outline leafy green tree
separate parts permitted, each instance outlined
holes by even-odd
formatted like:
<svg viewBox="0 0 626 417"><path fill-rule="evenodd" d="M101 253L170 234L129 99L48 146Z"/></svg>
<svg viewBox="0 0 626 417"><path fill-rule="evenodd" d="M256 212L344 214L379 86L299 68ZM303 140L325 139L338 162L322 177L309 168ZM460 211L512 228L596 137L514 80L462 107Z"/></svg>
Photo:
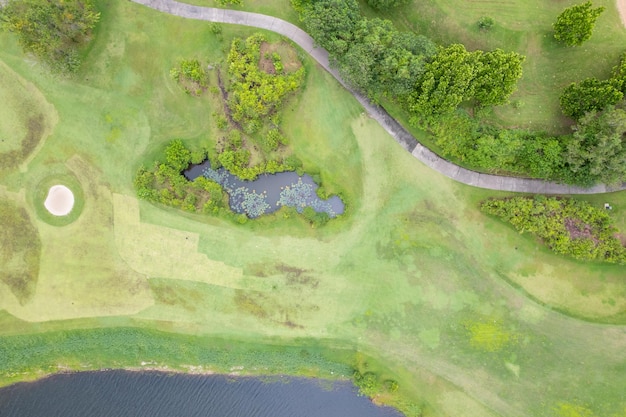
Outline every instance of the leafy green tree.
<svg viewBox="0 0 626 417"><path fill-rule="evenodd" d="M613 75L610 80L612 84L615 88L619 90L623 93L626 93L626 53L623 53L617 66L613 68Z"/></svg>
<svg viewBox="0 0 626 417"><path fill-rule="evenodd" d="M168 165L172 168L179 173L188 167L190 163L192 158L192 154L190 150L188 150L180 139L177 139L170 142L165 150L165 154Z"/></svg>
<svg viewBox="0 0 626 417"><path fill-rule="evenodd" d="M80 63L78 52L80 47L86 44L90 39L94 27L99 20L100 16L90 1L86 0L13 0L0 9L0 21L4 29L16 33L23 50L35 55L54 70L64 72L71 72L76 70Z"/></svg>
<svg viewBox="0 0 626 417"><path fill-rule="evenodd" d="M581 184L591 184L598 181L609 184L616 184L626 181L626 110L610 106L601 112L591 111L583 116L580 120L571 139L566 148L566 161L570 169L576 176Z"/></svg>
<svg viewBox="0 0 626 417"><path fill-rule="evenodd" d="M367 0L368 5L373 8L379 10L387 10L398 7L408 4L412 0Z"/></svg>
<svg viewBox="0 0 626 417"><path fill-rule="evenodd" d="M507 53L500 49L496 50L482 53L478 57L479 64L477 74L473 82L474 88L474 99L484 106L497 105L506 103L510 95L514 92L517 81L522 77L522 64L526 57L514 52Z"/></svg>
<svg viewBox="0 0 626 417"><path fill-rule="evenodd" d="M578 46L590 38L597 19L605 9L604 7L592 8L592 1L587 2L567 8L558 16L556 21L553 25L555 32L554 36L558 40L565 43L568 46Z"/></svg>
<svg viewBox="0 0 626 417"><path fill-rule="evenodd" d="M324 48L332 55L341 55L347 51L353 39L353 35L356 25L361 19L358 2L355 0L318 0L303 6L303 11L301 17L305 24L308 32L319 45Z"/></svg>
<svg viewBox="0 0 626 417"><path fill-rule="evenodd" d="M588 78L578 83L572 83L564 90L560 97L560 102L561 108L564 114L578 120L586 113L593 111L600 111L610 105L614 105L623 99L623 93L617 88L612 80L599 80L596 78Z"/></svg>
<svg viewBox="0 0 626 417"><path fill-rule="evenodd" d="M421 117L428 117L452 112L462 102L471 98L474 94L473 83L478 71L478 54L468 52L462 44L453 44L447 47L441 47L431 61L425 65L425 71L418 81L413 95L409 101L409 107L411 111Z"/></svg>

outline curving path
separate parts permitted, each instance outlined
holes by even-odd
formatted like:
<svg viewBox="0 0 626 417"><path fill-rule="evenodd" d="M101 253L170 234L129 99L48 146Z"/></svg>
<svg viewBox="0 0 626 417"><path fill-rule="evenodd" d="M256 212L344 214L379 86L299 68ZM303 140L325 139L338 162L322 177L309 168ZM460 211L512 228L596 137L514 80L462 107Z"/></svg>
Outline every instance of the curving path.
<svg viewBox="0 0 626 417"><path fill-rule="evenodd" d="M481 188L506 191L545 194L590 194L611 192L626 189L626 183L616 187L608 187L602 183L589 188L584 188L540 180L484 174L460 167L440 157L420 143L381 107L373 105L366 97L353 90L344 82L336 69L331 68L327 51L315 46L314 40L305 32L296 26L279 18L255 13L195 6L178 2L174 0L130 0L132 1L163 12L186 18L262 28L286 36L308 53L341 84L352 93L370 115L374 119L406 150L419 160L431 168L450 178L462 183Z"/></svg>

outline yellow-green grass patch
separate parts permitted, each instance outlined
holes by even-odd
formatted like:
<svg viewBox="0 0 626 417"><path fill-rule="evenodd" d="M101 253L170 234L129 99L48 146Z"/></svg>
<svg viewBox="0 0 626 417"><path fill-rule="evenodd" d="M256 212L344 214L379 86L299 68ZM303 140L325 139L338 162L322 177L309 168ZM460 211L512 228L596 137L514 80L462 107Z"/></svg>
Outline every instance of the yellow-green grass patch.
<svg viewBox="0 0 626 417"><path fill-rule="evenodd" d="M40 145L53 129L58 117L54 108L34 85L26 80L0 60L0 101L2 105L0 109L0 169L8 169L20 166L24 169L26 163Z"/></svg>
<svg viewBox="0 0 626 417"><path fill-rule="evenodd" d="M0 294L8 290L14 296L18 303L22 305L28 302L35 292L40 268L39 264L41 253L41 243L37 229L33 225L29 214L25 208L23 202L10 198L9 194L0 191L0 266L0 288Z"/></svg>

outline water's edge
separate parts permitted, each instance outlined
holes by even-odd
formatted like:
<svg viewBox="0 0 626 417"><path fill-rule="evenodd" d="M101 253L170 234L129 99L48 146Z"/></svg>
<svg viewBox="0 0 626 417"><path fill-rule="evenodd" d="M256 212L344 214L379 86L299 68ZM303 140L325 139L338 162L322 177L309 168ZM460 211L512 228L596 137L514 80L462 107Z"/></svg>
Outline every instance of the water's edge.
<svg viewBox="0 0 626 417"><path fill-rule="evenodd" d="M33 382L21 382L0 389L0 415L4 417L40 416L89 417L109 416L124 417L216 416L225 417L403 417L398 411L390 407L381 407L374 404L367 398L359 395L356 387L348 380L328 380L280 375L268 376L239 376L219 374L195 374L146 370L104 370L54 374Z"/></svg>

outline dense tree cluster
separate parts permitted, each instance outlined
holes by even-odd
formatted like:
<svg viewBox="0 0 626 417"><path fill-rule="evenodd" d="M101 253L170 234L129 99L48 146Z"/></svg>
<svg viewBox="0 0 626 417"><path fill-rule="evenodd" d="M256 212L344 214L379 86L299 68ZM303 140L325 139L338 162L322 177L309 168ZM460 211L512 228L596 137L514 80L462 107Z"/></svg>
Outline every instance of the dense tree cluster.
<svg viewBox="0 0 626 417"><path fill-rule="evenodd" d="M493 172L505 172L551 179L562 179L565 165L563 157L564 147L562 142L559 138L526 130L506 129L483 125L465 113L458 112L439 117L437 123L430 124L433 134L436 138L436 143L443 154L454 158L472 166Z"/></svg>
<svg viewBox="0 0 626 417"><path fill-rule="evenodd" d="M507 53L501 50L468 52L462 45L456 44L439 48L426 37L409 32L400 32L387 20L362 18L357 0L295 0L294 4L309 32L319 45L327 49L346 81L375 99L383 95L399 102L418 120L452 112L463 102L473 100L482 106L498 105L506 102L522 73L521 64L525 58L515 53Z"/></svg>
<svg viewBox="0 0 626 417"><path fill-rule="evenodd" d="M138 197L153 202L159 203L192 212L217 213L225 204L225 196L220 185L201 176L190 182L181 172L192 163L201 163L206 157L206 152L200 150L192 151L187 148L181 140L172 140L164 150L165 162L157 161L151 169L143 167L139 169L135 177L134 184Z"/></svg>
<svg viewBox="0 0 626 417"><path fill-rule="evenodd" d="M426 65L424 73L418 78L415 89L409 100L409 108L417 117L426 118L452 112L464 101L474 100L483 106L497 105L505 103L514 90L517 81L522 75L521 65L524 60L523 56L513 52L507 53L499 49L488 52L478 51L468 52L463 45L455 44L446 47L440 47L438 52Z"/></svg>
<svg viewBox="0 0 626 417"><path fill-rule="evenodd" d="M589 260L599 260L615 263L626 263L626 249L615 236L617 231L611 218L604 209L593 207L589 203L572 199L561 199L538 196L534 198L518 197L507 199L494 199L483 202L482 211L497 216L510 223L521 233L528 232L536 235L554 251L558 253L572 256L578 259Z"/></svg>
<svg viewBox="0 0 626 417"><path fill-rule="evenodd" d="M593 111L599 111L610 105L614 105L623 99L624 95L611 80L600 80L596 78L588 78L578 83L572 83L564 90L560 97L560 105L564 114L578 120L587 113Z"/></svg>
<svg viewBox="0 0 626 417"><path fill-rule="evenodd" d="M233 119L241 124L245 133L251 134L256 132L263 126L263 120L276 112L288 94L297 90L302 84L304 77L304 67L290 74L275 73L271 74L260 70L259 66L260 52L260 46L264 39L263 35L256 34L244 40L240 38L234 38L227 60L230 83L230 92L228 105Z"/></svg>
<svg viewBox="0 0 626 417"><path fill-rule="evenodd" d="M578 46L590 38L597 19L605 9L604 7L593 8L591 0L587 2L567 8L558 16L556 21L553 26L555 31L554 35L556 39L564 43L568 46Z"/></svg>
<svg viewBox="0 0 626 417"><path fill-rule="evenodd" d="M11 0L8 4L0 9L0 21L3 28L17 34L20 43L25 52L31 52L54 70L64 72L71 72L76 70L80 64L79 49L89 41L92 31L99 20L100 15L89 0Z"/></svg>
<svg viewBox="0 0 626 417"><path fill-rule="evenodd" d="M572 137L567 146L566 153L566 160L570 169L578 179L579 183L592 184L596 182L601 182L609 184L620 184L626 180L626 110L610 106L601 112L593 111L587 113L580 119Z"/></svg>

